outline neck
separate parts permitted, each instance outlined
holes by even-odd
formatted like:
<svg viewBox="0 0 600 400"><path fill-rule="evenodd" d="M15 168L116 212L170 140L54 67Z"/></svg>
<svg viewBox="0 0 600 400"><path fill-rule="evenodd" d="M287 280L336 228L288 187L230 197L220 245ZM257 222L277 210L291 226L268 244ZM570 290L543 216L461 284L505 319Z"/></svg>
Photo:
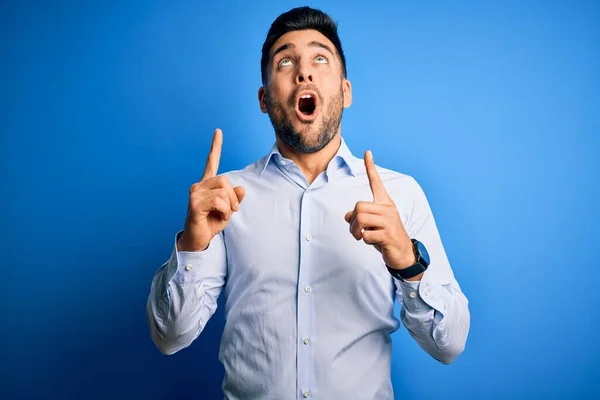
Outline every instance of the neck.
<svg viewBox="0 0 600 400"><path fill-rule="evenodd" d="M339 130L328 144L322 149L317 152L309 154L299 152L289 147L277 137L276 140L279 150L283 157L290 159L300 168L310 185L321 172L325 171L330 162L338 151L341 145L341 134Z"/></svg>

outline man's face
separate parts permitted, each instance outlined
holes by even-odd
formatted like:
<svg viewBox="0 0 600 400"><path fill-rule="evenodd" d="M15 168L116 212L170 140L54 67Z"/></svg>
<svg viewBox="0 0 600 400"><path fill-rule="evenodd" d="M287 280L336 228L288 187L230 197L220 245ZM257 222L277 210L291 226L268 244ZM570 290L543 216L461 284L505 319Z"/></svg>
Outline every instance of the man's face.
<svg viewBox="0 0 600 400"><path fill-rule="evenodd" d="M270 51L270 60L267 66L267 84L258 91L262 111L268 113L276 134L287 146L301 153L314 153L326 146L339 130L343 108L351 105L351 83L343 77L341 62L334 45L326 37L316 30L291 31L283 35L275 42Z"/></svg>

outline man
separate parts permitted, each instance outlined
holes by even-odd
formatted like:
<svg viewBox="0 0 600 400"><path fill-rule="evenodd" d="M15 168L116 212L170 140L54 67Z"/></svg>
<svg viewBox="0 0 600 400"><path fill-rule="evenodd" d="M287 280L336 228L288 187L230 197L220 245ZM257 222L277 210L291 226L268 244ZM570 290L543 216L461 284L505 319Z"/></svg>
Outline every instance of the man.
<svg viewBox="0 0 600 400"><path fill-rule="evenodd" d="M222 143L222 132L216 129L202 180L190 187L188 211L183 231L177 233L172 256L155 274L146 308L153 341L164 354L172 354L192 344L215 311L218 297L224 290L226 319L219 356L225 368L224 393L226 399L392 399L390 334L400 327L392 312L396 298L402 305L400 318L418 345L442 363L451 363L464 349L470 323L468 303L454 277L424 192L412 177L376 166L369 151L363 160L354 157L340 135L342 110L352 103L351 83L346 78L345 60L335 23L321 11L303 7L284 13L273 22L263 46L261 65L263 85L258 93L261 110L270 116L277 139L268 155L243 169L217 175Z"/></svg>

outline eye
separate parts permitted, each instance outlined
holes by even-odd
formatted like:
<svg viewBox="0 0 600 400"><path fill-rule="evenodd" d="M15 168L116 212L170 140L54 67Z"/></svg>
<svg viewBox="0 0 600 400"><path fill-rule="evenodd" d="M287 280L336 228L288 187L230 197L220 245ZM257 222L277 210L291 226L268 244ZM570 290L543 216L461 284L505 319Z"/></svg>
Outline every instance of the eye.
<svg viewBox="0 0 600 400"><path fill-rule="evenodd" d="M320 55L315 58L315 61L318 63L324 64L328 62L327 58L323 56Z"/></svg>
<svg viewBox="0 0 600 400"><path fill-rule="evenodd" d="M279 61L278 66L280 67L284 67L290 65L291 65L292 62L291 59L287 58L283 58L283 59Z"/></svg>

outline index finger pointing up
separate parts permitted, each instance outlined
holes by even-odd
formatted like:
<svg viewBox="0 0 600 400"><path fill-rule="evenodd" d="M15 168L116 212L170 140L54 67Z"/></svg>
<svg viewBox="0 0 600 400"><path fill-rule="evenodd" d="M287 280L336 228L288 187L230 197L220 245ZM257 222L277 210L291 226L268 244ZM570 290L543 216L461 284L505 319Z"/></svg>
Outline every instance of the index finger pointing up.
<svg viewBox="0 0 600 400"><path fill-rule="evenodd" d="M217 175L220 160L222 145L223 138L222 137L222 132L220 129L216 129L214 133L211 149L207 159L207 161L202 179L203 180L212 178Z"/></svg>
<svg viewBox="0 0 600 400"><path fill-rule="evenodd" d="M364 160L367 173L371 190L373 194L373 199L374 203L386 201L389 197L386 191L379 175L376 169L372 153L369 149L365 154Z"/></svg>

